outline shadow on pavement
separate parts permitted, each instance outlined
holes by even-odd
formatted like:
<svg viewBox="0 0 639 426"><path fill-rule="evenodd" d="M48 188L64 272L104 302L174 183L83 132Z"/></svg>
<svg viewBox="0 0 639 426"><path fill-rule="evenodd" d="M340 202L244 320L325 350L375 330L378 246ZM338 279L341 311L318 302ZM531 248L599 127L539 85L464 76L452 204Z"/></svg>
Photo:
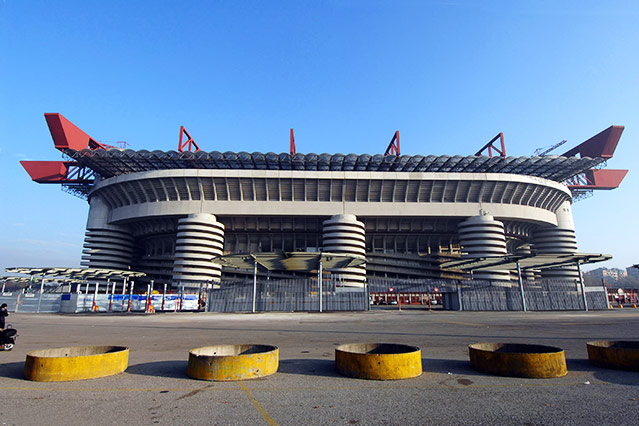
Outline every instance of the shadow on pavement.
<svg viewBox="0 0 639 426"><path fill-rule="evenodd" d="M14 362L8 363L0 364L0 377L12 378L17 379L24 379L24 362Z"/></svg>
<svg viewBox="0 0 639 426"><path fill-rule="evenodd" d="M582 359L566 359L567 368L569 373L572 371L576 371L591 372L596 379L605 382L614 384L634 386L639 386L639 372L619 370L602 368L592 364L588 360Z"/></svg>
<svg viewBox="0 0 639 426"><path fill-rule="evenodd" d="M335 364L334 360L309 359L289 359L280 361L279 366L278 373L285 374L293 374L317 376L330 377L344 377L335 371ZM422 358L422 371L425 373L433 373L476 376L487 375L471 368L469 361Z"/></svg>
<svg viewBox="0 0 639 426"><path fill-rule="evenodd" d="M422 371L425 373L434 373L447 374L449 373L457 375L466 375L483 376L487 374L476 371L472 368L469 361L442 359L422 358Z"/></svg>
<svg viewBox="0 0 639 426"><path fill-rule="evenodd" d="M280 360L279 364L278 373L283 374L292 374L331 377L343 377L335 371L335 363L333 360L313 359L288 359L284 360Z"/></svg>
<svg viewBox="0 0 639 426"><path fill-rule="evenodd" d="M126 373L149 376L171 378L189 378L187 374L187 361L181 360L173 360L169 361L162 361L138 364L129 366L126 371Z"/></svg>

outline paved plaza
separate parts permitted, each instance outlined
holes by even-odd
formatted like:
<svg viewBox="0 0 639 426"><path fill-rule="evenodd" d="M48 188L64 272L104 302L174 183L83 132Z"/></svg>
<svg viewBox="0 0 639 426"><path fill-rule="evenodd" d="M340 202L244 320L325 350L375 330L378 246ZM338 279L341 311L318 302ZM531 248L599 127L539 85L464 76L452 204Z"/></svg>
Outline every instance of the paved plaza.
<svg viewBox="0 0 639 426"><path fill-rule="evenodd" d="M295 425L342 424L346 425L467 424L636 424L639 410L639 373L594 368L587 360L586 342L590 340L618 340L639 339L639 309L591 312L461 312L409 310L379 310L357 313L322 313L213 314L205 313L106 315L13 314L8 318L21 334L13 351L0 353L0 423L10 425L76 425L97 424L160 425L266 424ZM123 374L99 379L59 383L30 382L23 379L24 357L31 350L83 345L121 345L130 346L129 368ZM476 342L517 342L559 346L565 350L569 375L555 379L525 379L491 376L475 371L469 366L467 345ZM189 350L201 346L238 343L271 344L280 347L279 371L273 376L242 382L206 382L187 378L186 369ZM397 381L370 381L343 377L334 372L334 348L341 343L406 343L422 349L423 374L419 378Z"/></svg>

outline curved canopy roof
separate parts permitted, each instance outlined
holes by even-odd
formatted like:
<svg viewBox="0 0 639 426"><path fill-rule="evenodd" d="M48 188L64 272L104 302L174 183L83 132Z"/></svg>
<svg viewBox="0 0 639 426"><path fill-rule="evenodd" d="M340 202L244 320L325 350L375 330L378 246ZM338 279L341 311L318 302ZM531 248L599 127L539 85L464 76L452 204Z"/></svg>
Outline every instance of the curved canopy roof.
<svg viewBox="0 0 639 426"><path fill-rule="evenodd" d="M525 157L452 156L418 155L386 156L379 154L314 154L262 153L205 151L191 152L133 150L112 148L92 150L88 149L78 150L66 149L64 153L104 178L137 172L176 169L228 169L273 170L337 171L422 172L493 173L504 173L534 176L562 182L603 162L603 158L551 156Z"/></svg>
<svg viewBox="0 0 639 426"><path fill-rule="evenodd" d="M366 257L361 255L324 252L264 252L262 253L245 253L224 255L213 258L212 262L220 264L223 266L245 269L252 269L256 263L269 270L284 271L310 271L318 269L321 264L324 268L329 269L351 267L362 265L366 262Z"/></svg>
<svg viewBox="0 0 639 426"><path fill-rule="evenodd" d="M475 271L490 270L509 271L516 270L519 262L519 267L523 270L533 269L538 270L548 269L557 267L602 262L612 259L611 255L603 254L576 253L572 254L534 254L512 255L458 259L453 259L443 262L440 266L443 270L450 271Z"/></svg>
<svg viewBox="0 0 639 426"><path fill-rule="evenodd" d="M19 274L34 275L46 277L58 277L62 279L79 279L83 280L94 279L117 279L141 277L145 276L145 273L126 270L100 269L94 268L77 268L55 267L14 267L5 269L6 272Z"/></svg>

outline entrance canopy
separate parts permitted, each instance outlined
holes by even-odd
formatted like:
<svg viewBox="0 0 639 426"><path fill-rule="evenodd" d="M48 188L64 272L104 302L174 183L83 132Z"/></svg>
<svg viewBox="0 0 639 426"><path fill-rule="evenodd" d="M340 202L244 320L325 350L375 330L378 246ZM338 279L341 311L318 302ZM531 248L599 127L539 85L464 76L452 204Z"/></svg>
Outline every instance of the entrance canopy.
<svg viewBox="0 0 639 426"><path fill-rule="evenodd" d="M449 272L460 271L474 271L489 270L493 271L500 270L517 270L518 263L521 270L533 269L540 270L557 267L600 262L612 259L612 255L600 254L592 254L578 253L576 254L564 254L510 255L491 257L484 257L461 259L457 259L445 261L440 265L441 269Z"/></svg>
<svg viewBox="0 0 639 426"><path fill-rule="evenodd" d="M10 282L17 285L27 286L33 282L31 277L29 277L10 275L12 276L0 276L0 282L5 283ZM65 284L85 282L86 280L79 279L61 278L45 278L44 281L45 284L50 283L61 284Z"/></svg>
<svg viewBox="0 0 639 426"><path fill-rule="evenodd" d="M317 270L320 266L329 269L333 269L360 266L366 262L365 256L350 254L323 252L266 252L264 253L255 253L233 254L214 257L212 261L226 267L233 267L243 269L250 269L254 267L256 263L268 270L287 271L310 271Z"/></svg>
<svg viewBox="0 0 639 426"><path fill-rule="evenodd" d="M0 276L0 282L3 283L11 282L17 285L28 285L31 281L30 277L10 276Z"/></svg>
<svg viewBox="0 0 639 426"><path fill-rule="evenodd" d="M51 278L79 280L100 279L118 279L142 277L146 275L145 273L126 270L100 269L94 268L75 268L53 267L30 268L20 267L6 268L5 271L9 273L13 273L47 277Z"/></svg>

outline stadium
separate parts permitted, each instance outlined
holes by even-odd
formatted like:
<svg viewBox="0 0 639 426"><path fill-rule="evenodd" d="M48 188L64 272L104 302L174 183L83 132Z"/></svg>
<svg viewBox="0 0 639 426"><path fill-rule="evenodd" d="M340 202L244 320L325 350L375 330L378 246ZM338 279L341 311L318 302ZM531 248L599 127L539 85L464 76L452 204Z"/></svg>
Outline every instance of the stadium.
<svg viewBox="0 0 639 426"><path fill-rule="evenodd" d="M468 276L461 270L454 272L442 266L452 259L476 259L515 255L574 255L579 251L571 212L573 199L593 191L617 188L627 171L603 168L612 157L624 127L613 125L561 155L506 156L503 135L498 135L474 155L401 155L397 131L384 154L297 154L291 129L290 153L205 152L182 127L177 151L133 150L101 144L57 112L44 114L56 149L65 155L65 161L21 161L34 182L61 184L65 190L88 200L89 210L81 265L88 267L145 272L147 280L177 286L209 286L253 275L253 271L211 261L232 254L323 252L366 258L362 265L323 270L346 287L359 288L372 278L417 279ZM528 277L578 279L576 266L562 266L528 271ZM315 270L258 270L256 274L272 278L313 277ZM512 271L485 269L474 274L474 278L509 282Z"/></svg>

